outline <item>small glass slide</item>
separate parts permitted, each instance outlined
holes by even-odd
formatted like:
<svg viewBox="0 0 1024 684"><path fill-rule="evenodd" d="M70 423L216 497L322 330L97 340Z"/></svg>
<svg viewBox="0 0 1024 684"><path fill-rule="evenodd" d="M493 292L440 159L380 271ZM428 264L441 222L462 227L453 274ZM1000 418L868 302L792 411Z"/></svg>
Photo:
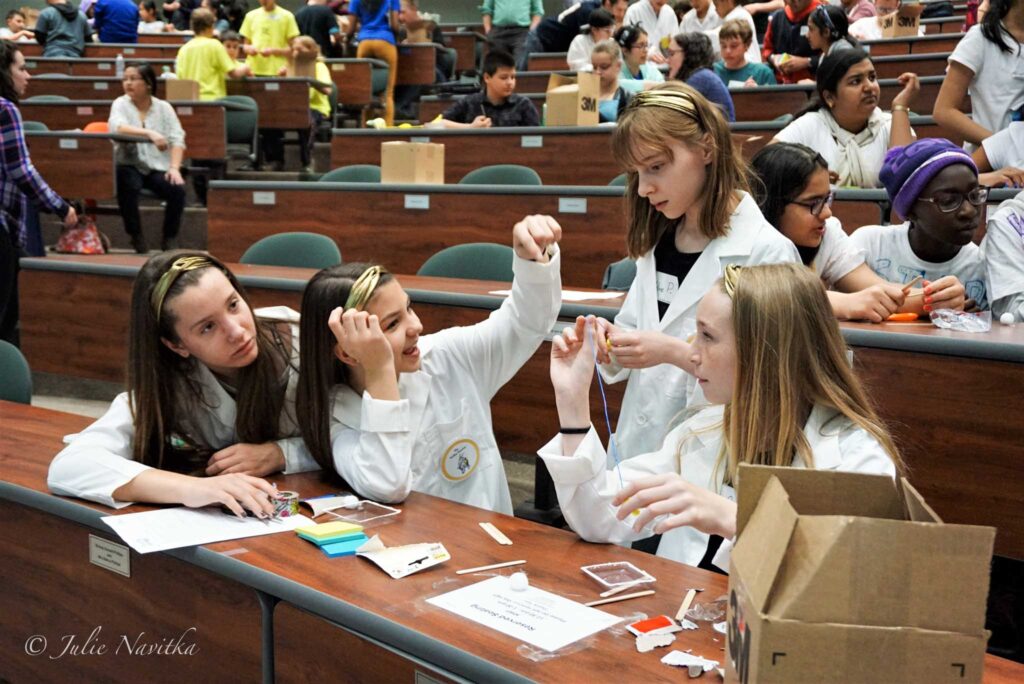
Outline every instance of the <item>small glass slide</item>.
<svg viewBox="0 0 1024 684"><path fill-rule="evenodd" d="M656 578L628 562L612 562L581 567L582 571L595 580L606 589L612 589L626 585L638 585L655 582Z"/></svg>

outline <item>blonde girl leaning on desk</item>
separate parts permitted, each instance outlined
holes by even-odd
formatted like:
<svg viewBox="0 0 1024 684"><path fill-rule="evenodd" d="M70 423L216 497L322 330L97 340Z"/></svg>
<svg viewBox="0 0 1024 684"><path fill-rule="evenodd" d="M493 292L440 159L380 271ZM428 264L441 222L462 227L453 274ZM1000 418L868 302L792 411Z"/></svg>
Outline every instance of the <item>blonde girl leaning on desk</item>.
<svg viewBox="0 0 1024 684"><path fill-rule="evenodd" d="M668 83L635 95L620 118L612 139L615 161L627 171L626 203L628 222L626 241L629 256L637 260L637 275L613 324L599 318L599 358L602 374L608 382L628 381L616 432L616 444L620 457L627 458L656 449L667 431L669 421L690 402L698 391L692 376L691 351L687 339L694 331L697 301L714 285L728 263L751 264L799 260L794 245L766 221L748 191L745 165L719 109L692 88L680 83Z"/></svg>
<svg viewBox="0 0 1024 684"><path fill-rule="evenodd" d="M847 360L845 345L819 277L799 263L744 267L730 266L697 307L697 335L691 349L693 367L708 401L723 405L704 408L671 431L657 450L623 462L619 469L606 470L606 453L591 423L588 396L594 370L593 319L578 318L574 328L567 328L552 344L551 373L562 432L539 451L553 478L561 509L571 527L587 541L622 543L662 533L658 555L696 566L705 556L711 534L726 539L712 563L727 570L727 555L735 534L736 512L734 488L739 463L826 469L894 476L901 468L898 452Z"/></svg>
<svg viewBox="0 0 1024 684"><path fill-rule="evenodd" d="M337 472L358 494L378 501L400 502L413 490L511 515L511 499L491 421L490 400L535 352L555 323L561 303L560 258L557 246L562 231L550 216L530 216L513 228L513 280L510 297L483 322L471 326L450 328L422 337L423 328L398 280L381 267L353 263L326 269L313 276L303 295L302 370L298 392L298 418L308 447L325 472Z"/></svg>
<svg viewBox="0 0 1024 684"><path fill-rule="evenodd" d="M202 252L178 251L155 255L141 268L132 290L127 392L119 395L103 417L78 434L65 437L66 448L57 455L49 468L48 485L53 493L79 497L117 508L136 502L179 503L193 508L219 503L242 515L244 508L261 515L274 512L269 497L275 496L275 489L259 477L279 471L297 472L316 468L304 446L293 417L298 355L298 314L284 306L253 311L237 279L220 261Z"/></svg>

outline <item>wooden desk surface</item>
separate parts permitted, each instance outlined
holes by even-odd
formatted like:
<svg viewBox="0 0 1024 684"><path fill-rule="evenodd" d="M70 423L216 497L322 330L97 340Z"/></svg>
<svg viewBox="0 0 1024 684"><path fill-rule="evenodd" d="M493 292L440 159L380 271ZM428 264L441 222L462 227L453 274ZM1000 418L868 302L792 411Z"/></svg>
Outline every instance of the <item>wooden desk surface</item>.
<svg viewBox="0 0 1024 684"><path fill-rule="evenodd" d="M259 128L264 129L287 129L296 130L309 128L309 102L308 91L311 81L303 78L272 78L255 77L243 79L227 79L227 94L232 95L243 95L251 97L256 100L259 110Z"/></svg>
<svg viewBox="0 0 1024 684"><path fill-rule="evenodd" d="M55 192L66 198L110 199L116 196L116 181L113 140L136 140L140 142L149 142L143 138L105 134L88 134L77 132L28 132L25 137L33 163L42 176Z"/></svg>
<svg viewBox="0 0 1024 684"><path fill-rule="evenodd" d="M294 606L426 661L444 672L478 681L518 680L551 681L608 681L610 673L628 668L632 681L678 681L679 673L658 662L666 649L638 655L631 636L605 631L587 640L583 650L537 664L518 654L518 640L471 624L425 602L426 598L486 579L489 575L456 576L455 569L523 558L531 584L582 602L595 598L599 590L577 570L582 565L626 559L658 578L655 595L600 608L623 618L642 611L650 615L674 612L687 587L703 587L694 604L710 602L727 593L727 578L618 546L585 543L572 533L415 493L401 506L403 512L390 524L371 529L390 545L440 540L452 554L452 561L394 582L373 565L358 558L327 559L318 549L288 533L218 543L169 553L223 577L267 592ZM99 527L98 516L149 510L149 506L132 506L115 512L92 503L47 495L45 479L50 458L60 448L62 435L86 426L88 418L0 401L0 422L6 426L0 449L0 498L15 499ZM680 632L671 648L685 650L724 661L725 638L702 622L697 630ZM1024 666L986 654L984 681L993 684L1016 681L1024 676ZM312 474L268 478L280 487L308 496L334 491ZM482 521L492 521L515 542L511 549L494 544L476 525ZM332 634L323 628L302 635L305 655L332 641ZM284 673L308 670L313 663L289 658L280 663ZM325 657L338 666L336 651ZM52 622L55 616L37 616L37 620Z"/></svg>

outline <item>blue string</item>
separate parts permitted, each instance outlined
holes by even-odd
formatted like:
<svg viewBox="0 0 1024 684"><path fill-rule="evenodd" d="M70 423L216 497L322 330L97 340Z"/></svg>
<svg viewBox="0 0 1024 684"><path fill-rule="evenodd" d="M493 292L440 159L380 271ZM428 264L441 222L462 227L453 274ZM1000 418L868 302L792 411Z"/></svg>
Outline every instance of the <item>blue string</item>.
<svg viewBox="0 0 1024 684"><path fill-rule="evenodd" d="M591 327L587 325L587 333L592 342L595 365L595 370L603 406L603 410L609 437L609 451L616 465L616 469L620 482L621 489L625 487L621 472L621 462L618 456L615 437L610 421L607 399L601 374L598 367L597 354L597 344Z"/></svg>

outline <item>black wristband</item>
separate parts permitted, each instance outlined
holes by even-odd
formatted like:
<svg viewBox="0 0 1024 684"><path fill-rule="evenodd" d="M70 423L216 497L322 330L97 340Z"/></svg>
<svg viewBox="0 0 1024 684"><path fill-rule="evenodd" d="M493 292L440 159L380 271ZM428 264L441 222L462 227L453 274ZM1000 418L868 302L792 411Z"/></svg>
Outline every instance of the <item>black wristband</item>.
<svg viewBox="0 0 1024 684"><path fill-rule="evenodd" d="M590 426L586 427L579 428L571 427L560 427L559 434L587 434L590 430Z"/></svg>

